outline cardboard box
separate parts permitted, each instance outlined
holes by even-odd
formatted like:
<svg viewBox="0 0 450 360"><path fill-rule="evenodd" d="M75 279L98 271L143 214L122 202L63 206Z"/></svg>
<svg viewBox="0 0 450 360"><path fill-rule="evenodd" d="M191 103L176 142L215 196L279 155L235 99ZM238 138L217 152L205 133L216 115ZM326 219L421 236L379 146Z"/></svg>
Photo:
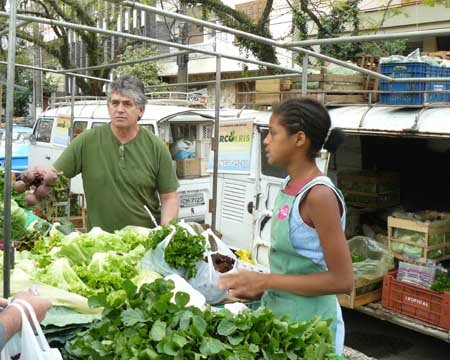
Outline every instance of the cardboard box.
<svg viewBox="0 0 450 360"><path fill-rule="evenodd" d="M193 159L188 159L176 160L176 162L177 176L181 178L190 177L194 177L201 176L201 158L191 158Z"/></svg>

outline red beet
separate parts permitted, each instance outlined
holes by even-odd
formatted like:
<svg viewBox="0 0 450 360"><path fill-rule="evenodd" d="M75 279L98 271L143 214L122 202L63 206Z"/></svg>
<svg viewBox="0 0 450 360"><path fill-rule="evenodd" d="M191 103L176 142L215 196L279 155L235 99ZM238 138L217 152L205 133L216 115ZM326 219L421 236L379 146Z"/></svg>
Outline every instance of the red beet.
<svg viewBox="0 0 450 360"><path fill-rule="evenodd" d="M35 195L30 193L31 194L27 194L24 199L27 205L36 205L38 201Z"/></svg>
<svg viewBox="0 0 450 360"><path fill-rule="evenodd" d="M45 185L40 185L35 191L35 195L38 200L42 200L49 196L50 190L50 188Z"/></svg>
<svg viewBox="0 0 450 360"><path fill-rule="evenodd" d="M26 184L30 184L35 180L35 176L33 172L29 171L27 171L21 174L21 178Z"/></svg>
<svg viewBox="0 0 450 360"><path fill-rule="evenodd" d="M15 191L19 192L20 193L24 192L26 189L26 185L24 181L19 180L15 182L14 187Z"/></svg>
<svg viewBox="0 0 450 360"><path fill-rule="evenodd" d="M50 172L46 174L45 173L43 181L44 185L48 186L52 186L56 183L58 178L57 174L53 173L54 172Z"/></svg>

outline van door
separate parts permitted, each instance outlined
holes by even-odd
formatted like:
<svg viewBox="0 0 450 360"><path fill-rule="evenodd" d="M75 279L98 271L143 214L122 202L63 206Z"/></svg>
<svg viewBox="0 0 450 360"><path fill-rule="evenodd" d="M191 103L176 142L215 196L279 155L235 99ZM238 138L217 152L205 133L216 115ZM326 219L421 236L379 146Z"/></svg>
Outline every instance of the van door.
<svg viewBox="0 0 450 360"><path fill-rule="evenodd" d="M267 266L269 265L268 259L269 255L271 235L271 223L272 215L275 199L282 185L284 180L288 175L285 169L271 165L267 161L263 144L264 139L268 133L268 128L261 126L258 131L259 157L259 169L256 169L260 177L260 188L257 194L256 210L255 215L255 226L252 249L252 256L260 264ZM326 174L330 157L329 152L323 152L316 160L316 164L323 173Z"/></svg>

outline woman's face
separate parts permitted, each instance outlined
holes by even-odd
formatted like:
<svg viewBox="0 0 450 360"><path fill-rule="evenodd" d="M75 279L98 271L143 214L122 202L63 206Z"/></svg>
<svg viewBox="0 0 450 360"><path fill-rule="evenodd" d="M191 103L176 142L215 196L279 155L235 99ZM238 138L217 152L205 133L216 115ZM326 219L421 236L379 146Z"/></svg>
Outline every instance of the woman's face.
<svg viewBox="0 0 450 360"><path fill-rule="evenodd" d="M295 153L297 149L296 143L298 138L297 134L290 135L282 124L279 115L273 114L272 115L269 122L269 130L268 134L264 140L265 151L269 164L286 167L289 164L292 157Z"/></svg>

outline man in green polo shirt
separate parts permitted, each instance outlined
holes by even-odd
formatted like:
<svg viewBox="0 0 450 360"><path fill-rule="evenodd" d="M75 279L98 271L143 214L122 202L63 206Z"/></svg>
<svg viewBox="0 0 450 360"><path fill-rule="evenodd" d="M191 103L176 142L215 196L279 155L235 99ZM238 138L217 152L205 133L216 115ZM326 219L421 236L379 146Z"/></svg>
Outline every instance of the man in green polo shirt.
<svg viewBox="0 0 450 360"><path fill-rule="evenodd" d="M172 163L171 155L162 141L148 130L139 126L138 122L144 112L146 100L143 82L131 76L118 77L111 85L108 94L108 108L111 119L111 123L85 131L74 139L53 165L54 170L63 172L65 176L71 178L81 172L87 205L88 229L95 226L111 232L129 225L152 227L153 224L144 206L149 208L160 224L166 224L178 216L179 202L177 191L179 184Z"/></svg>

